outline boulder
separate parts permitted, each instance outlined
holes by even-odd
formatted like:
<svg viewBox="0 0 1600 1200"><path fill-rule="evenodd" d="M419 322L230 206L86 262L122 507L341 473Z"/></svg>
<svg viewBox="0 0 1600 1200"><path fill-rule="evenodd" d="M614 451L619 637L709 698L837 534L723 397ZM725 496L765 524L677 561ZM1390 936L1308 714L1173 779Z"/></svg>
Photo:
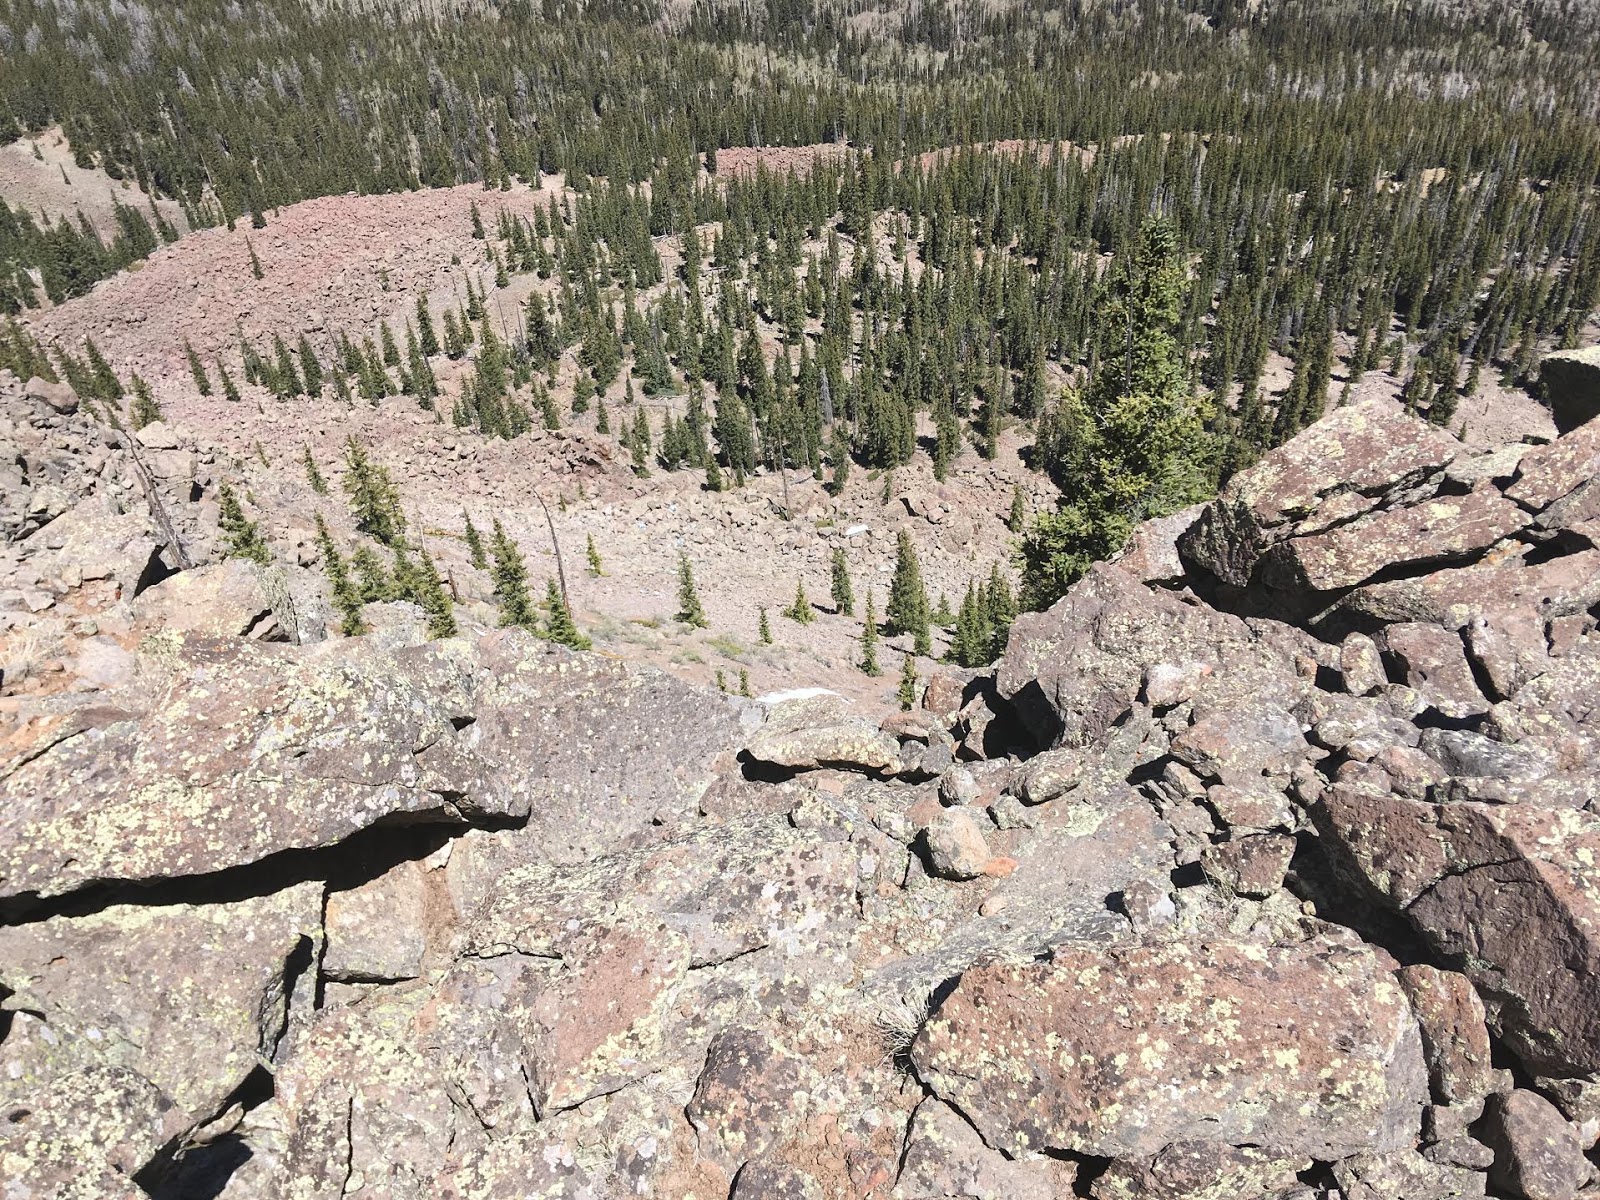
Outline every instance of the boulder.
<svg viewBox="0 0 1600 1200"><path fill-rule="evenodd" d="M1140 943L1110 947L1059 945L1048 962L994 964L969 969L929 1018L910 1050L920 1077L941 1097L968 1115L988 1143L1014 1155L1053 1150L1115 1158L1148 1159L1176 1143L1271 1146L1275 1155L1335 1160L1360 1151L1408 1149L1415 1140L1428 1090L1419 1032L1403 993L1371 949L1315 938L1303 944L1273 947L1229 941Z"/></svg>
<svg viewBox="0 0 1600 1200"><path fill-rule="evenodd" d="M306 882L260 898L215 904L115 905L82 917L57 916L31 924L0 929L0 982L10 993L4 1007L42 1015L54 1031L92 1041L107 1064L138 1072L175 1104L189 1127L216 1117L247 1077L275 1053L286 1024L290 989L298 976L312 966L321 936L322 888Z"/></svg>
<svg viewBox="0 0 1600 1200"><path fill-rule="evenodd" d="M1314 535L1388 506L1438 475L1461 450L1461 444L1447 433L1381 400L1341 407L1235 477L1179 541L1179 551L1187 565L1205 571L1230 587L1243 588L1255 579L1257 566L1269 552L1296 538ZM1330 553L1313 551L1307 561L1330 562Z"/></svg>
<svg viewBox="0 0 1600 1200"><path fill-rule="evenodd" d="M1238 1147L1203 1141L1173 1143L1148 1160L1114 1160L1091 1187L1090 1194L1095 1200L1239 1200L1276 1196L1297 1184L1297 1174L1311 1166L1308 1158L1283 1157L1267 1149L1250 1146Z"/></svg>
<svg viewBox="0 0 1600 1200"><path fill-rule="evenodd" d="M1558 430L1567 433L1600 415L1600 346L1553 352L1543 358L1539 369L1540 382Z"/></svg>
<svg viewBox="0 0 1600 1200"><path fill-rule="evenodd" d="M1443 961L1457 961L1484 1000L1490 1027L1534 1074L1583 1074L1600 1070L1600 998L1591 982L1600 971L1600 818L1586 812L1544 809L1537 805L1429 804L1341 783L1326 790L1313 810L1320 830L1348 867L1396 908Z"/></svg>
<svg viewBox="0 0 1600 1200"><path fill-rule="evenodd" d="M1334 1165L1333 1173L1345 1200L1455 1200L1459 1198L1482 1197L1486 1194L1486 1178L1480 1171L1448 1164L1437 1164L1412 1149L1386 1153L1361 1153Z"/></svg>
<svg viewBox="0 0 1600 1200"><path fill-rule="evenodd" d="M38 376L33 376L24 385L24 396L27 400L43 404L58 414L69 415L77 412L79 405L79 399L69 384L62 382L50 382Z"/></svg>
<svg viewBox="0 0 1600 1200"><path fill-rule="evenodd" d="M648 840L694 813L701 793L742 736L734 707L677 680L591 655L576 655L508 630L473 643L457 640L389 650L360 638L303 647L193 637L156 640L145 657L169 668L166 680L121 697L125 707L103 704L33 723L35 748L0 784L0 895L60 895L98 881L160 879L227 870L285 851L327 847L378 823L528 820L521 857L578 861L609 849Z"/></svg>
<svg viewBox="0 0 1600 1200"><path fill-rule="evenodd" d="M1470 1105L1480 1102L1494 1084L1490 1041L1483 1004L1466 976L1420 963L1402 968L1397 977L1410 1000L1420 1026L1434 1100L1439 1104Z"/></svg>
<svg viewBox="0 0 1600 1200"><path fill-rule="evenodd" d="M925 831L930 865L933 873L941 877L956 880L970 879L982 874L992 855L971 809L959 807L945 809L936 816Z"/></svg>
<svg viewBox="0 0 1600 1200"><path fill-rule="evenodd" d="M1004 1197L1008 1200L1051 1200L1072 1194L1077 1165L1039 1155L1012 1159L986 1146L971 1126L940 1100L930 1099L919 1105L908 1129L904 1161L893 1194L906 1200L945 1200L950 1197Z"/></svg>
<svg viewBox="0 0 1600 1200"><path fill-rule="evenodd" d="M209 565L174 574L142 593L134 603L134 618L153 629L217 637L246 637L282 640L281 632L275 639L270 636L277 628L272 601L263 578L268 569L242 559L231 558Z"/></svg>
<svg viewBox="0 0 1600 1200"><path fill-rule="evenodd" d="M1537 1093L1522 1088L1491 1098L1485 1117L1483 1138L1496 1155L1489 1175L1497 1185L1526 1200L1573 1200L1591 1177L1592 1168L1574 1131L1556 1107Z"/></svg>

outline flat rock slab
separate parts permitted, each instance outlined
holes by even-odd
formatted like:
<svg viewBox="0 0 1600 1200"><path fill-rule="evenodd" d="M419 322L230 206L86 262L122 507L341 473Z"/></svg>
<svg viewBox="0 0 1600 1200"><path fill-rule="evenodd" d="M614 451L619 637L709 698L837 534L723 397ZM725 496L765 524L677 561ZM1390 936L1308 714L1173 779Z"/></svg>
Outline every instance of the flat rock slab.
<svg viewBox="0 0 1600 1200"><path fill-rule="evenodd" d="M1396 1149L1413 1145L1429 1090L1419 1033L1406 997L1377 954L1366 948L1322 939L1283 948L1236 942L1060 946L1048 962L988 965L968 971L923 1027L910 1052L921 1077L939 1095L968 1115L988 1143L1015 1155L1050 1149L1117 1158L1149 1158L1176 1142L1271 1146L1275 1154L1331 1161L1365 1149Z"/></svg>

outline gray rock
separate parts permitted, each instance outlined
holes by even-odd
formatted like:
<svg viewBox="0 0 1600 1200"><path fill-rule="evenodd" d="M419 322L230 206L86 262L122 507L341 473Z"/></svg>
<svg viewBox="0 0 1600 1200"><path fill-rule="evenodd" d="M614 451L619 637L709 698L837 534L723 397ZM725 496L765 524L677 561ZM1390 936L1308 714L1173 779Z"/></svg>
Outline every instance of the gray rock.
<svg viewBox="0 0 1600 1200"><path fill-rule="evenodd" d="M1490 1174L1495 1183L1525 1200L1573 1200L1590 1178L1593 1171L1571 1126L1554 1106L1535 1092L1520 1089L1490 1098L1483 1137L1496 1156Z"/></svg>
<svg viewBox="0 0 1600 1200"><path fill-rule="evenodd" d="M961 881L981 875L992 856L982 831L971 810L959 807L945 809L930 822L925 833L931 867L936 875Z"/></svg>

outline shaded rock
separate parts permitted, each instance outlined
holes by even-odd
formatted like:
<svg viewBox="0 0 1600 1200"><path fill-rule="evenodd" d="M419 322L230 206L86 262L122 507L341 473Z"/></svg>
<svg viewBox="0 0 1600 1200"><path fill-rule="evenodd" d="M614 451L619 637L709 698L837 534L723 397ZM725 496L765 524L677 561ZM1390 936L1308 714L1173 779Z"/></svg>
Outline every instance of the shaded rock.
<svg viewBox="0 0 1600 1200"><path fill-rule="evenodd" d="M0 929L0 982L12 992L4 1006L43 1014L52 1029L93 1042L106 1063L139 1072L179 1107L191 1125L211 1119L256 1066L273 1055L287 1019L288 990L297 976L311 966L320 936L321 888L309 882L263 898L214 905L114 906L84 917L55 917L38 923Z"/></svg>
<svg viewBox="0 0 1600 1200"><path fill-rule="evenodd" d="M1526 1200L1572 1200L1591 1177L1591 1166L1583 1154L1581 1144L1560 1112L1539 1094L1522 1089L1491 1098L1485 1118L1483 1137L1496 1156L1489 1175L1497 1185Z"/></svg>
<svg viewBox="0 0 1600 1200"><path fill-rule="evenodd" d="M1589 347L1584 349L1556 351L1544 356L1540 365L1539 376L1544 395L1559 431L1566 433L1600 415L1600 347Z"/></svg>
<svg viewBox="0 0 1600 1200"><path fill-rule="evenodd" d="M942 1097L969 1115L987 1142L1014 1154L1050 1149L1120 1158L1150 1158L1175 1142L1270 1145L1280 1154L1333 1160L1364 1150L1409 1148L1416 1133L1427 1086L1419 1035L1403 994L1371 951L1320 939L1296 946L1272 947L1223 941L1100 947L1058 946L1050 962L978 967L967 972L920 1032L911 1052L921 1077Z"/></svg>
<svg viewBox="0 0 1600 1200"><path fill-rule="evenodd" d="M1068 793L1076 786L1081 776L1082 766L1081 756L1075 750L1046 750L1029 759L1022 769L1016 785L1016 793L1023 802L1032 805L1047 803Z"/></svg>

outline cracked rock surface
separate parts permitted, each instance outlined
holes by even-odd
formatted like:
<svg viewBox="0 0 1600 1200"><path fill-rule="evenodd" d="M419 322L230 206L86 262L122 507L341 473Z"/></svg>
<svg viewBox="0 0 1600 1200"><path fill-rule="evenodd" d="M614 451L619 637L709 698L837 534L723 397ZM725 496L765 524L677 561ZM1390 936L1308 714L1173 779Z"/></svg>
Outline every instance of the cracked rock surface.
<svg viewBox="0 0 1600 1200"><path fill-rule="evenodd" d="M525 1200L530 1197L1218 1200L1570 1200L1600 1194L1592 1158L1600 1131L1600 532L1593 492L1600 424L1579 424L1548 445L1475 450L1387 405L1341 408L1233 480L1217 502L1143 527L1120 560L1095 567L1050 611L1021 617L993 671L934 677L916 713L877 713L826 694L739 701L596 654L573 654L505 630L428 643L403 621L362 639L294 638L257 575L167 562L134 603L166 632L76 662L97 684L20 699L0 727L0 1196ZM26 460L31 498L0 513L13 544L96 495L121 449L83 443L54 409L48 450ZM109 579L171 546L123 514L107 521ZM72 529L25 556L82 552Z"/></svg>

